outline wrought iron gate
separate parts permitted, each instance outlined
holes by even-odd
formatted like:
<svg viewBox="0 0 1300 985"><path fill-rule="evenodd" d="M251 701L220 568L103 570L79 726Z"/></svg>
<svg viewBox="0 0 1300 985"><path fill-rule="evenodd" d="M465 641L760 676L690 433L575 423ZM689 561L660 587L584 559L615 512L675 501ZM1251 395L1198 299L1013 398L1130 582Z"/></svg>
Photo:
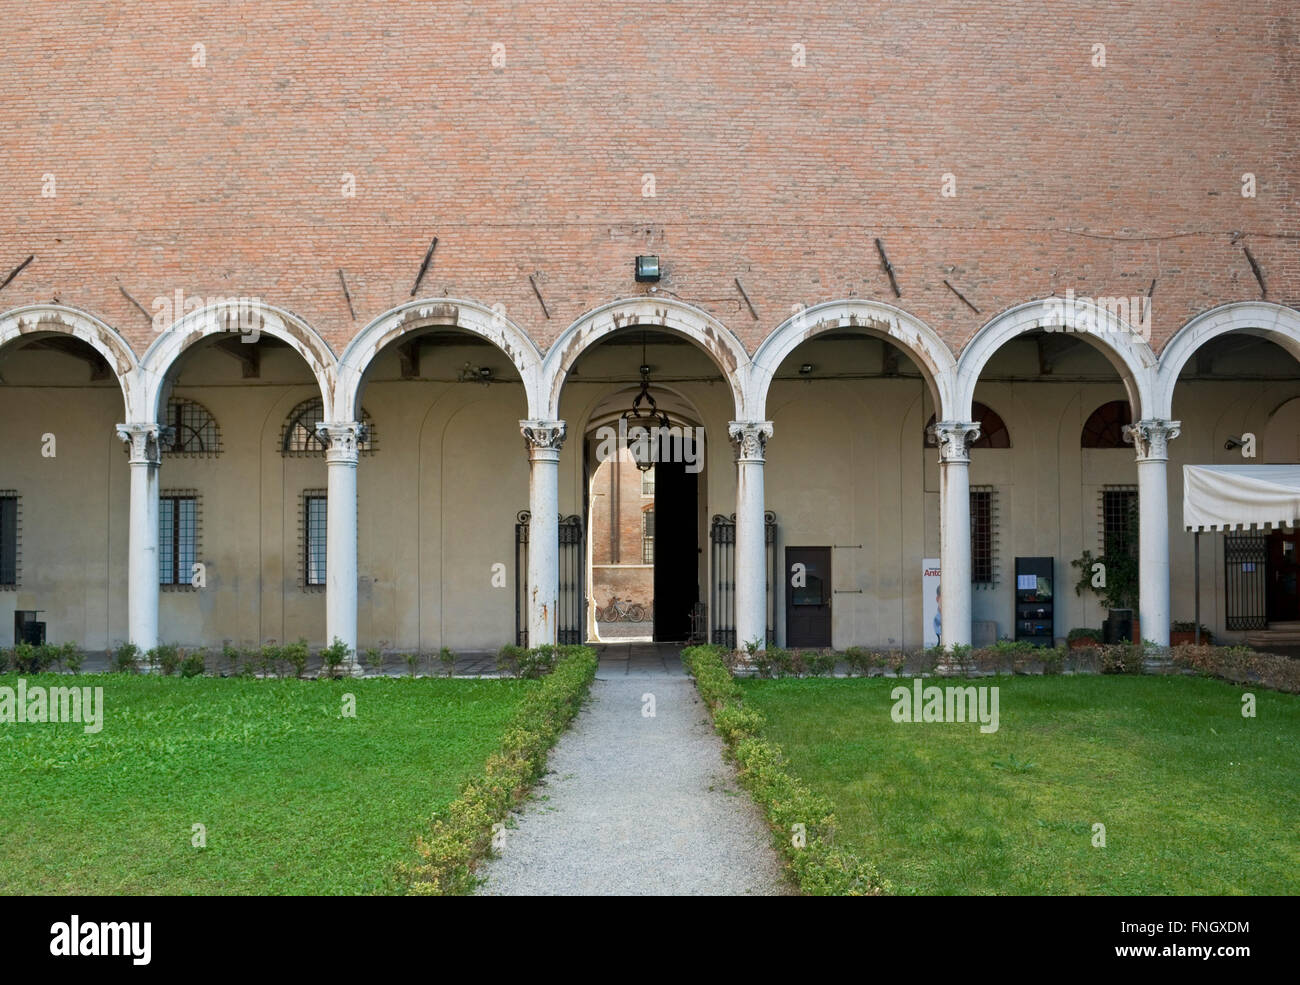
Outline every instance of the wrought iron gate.
<svg viewBox="0 0 1300 985"><path fill-rule="evenodd" d="M558 533L559 547L558 557L559 567L557 625L557 642L562 645L583 643L585 606L583 533L581 519L578 515L560 516ZM528 646L528 555L531 514L526 510L518 513L515 528L516 556L515 574L516 578L515 617L516 645Z"/></svg>
<svg viewBox="0 0 1300 985"><path fill-rule="evenodd" d="M735 648L737 644L735 624L735 534L736 516L714 515L710 526L711 566L710 608L712 623L710 642ZM775 585L777 525L774 513L769 511L764 513L766 574L766 643L775 643L775 623L776 601Z"/></svg>
<svg viewBox="0 0 1300 985"><path fill-rule="evenodd" d="M1263 629L1267 627L1267 540L1265 536L1244 534L1224 534L1226 615L1226 629L1231 630Z"/></svg>

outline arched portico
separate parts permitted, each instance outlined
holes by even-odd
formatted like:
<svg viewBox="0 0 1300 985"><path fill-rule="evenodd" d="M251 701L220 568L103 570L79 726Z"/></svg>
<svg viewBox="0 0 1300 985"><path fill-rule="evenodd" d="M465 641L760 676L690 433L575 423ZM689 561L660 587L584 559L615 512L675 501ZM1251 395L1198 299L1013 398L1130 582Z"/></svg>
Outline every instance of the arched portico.
<svg viewBox="0 0 1300 985"><path fill-rule="evenodd" d="M678 334L692 341L712 359L731 390L737 419L746 420L752 400L750 357L738 338L713 316L687 303L667 298L634 298L610 302L583 315L565 330L548 349L542 365L538 407L549 419L557 416L562 388L571 369L583 353L612 333L632 327L656 328Z"/></svg>
<svg viewBox="0 0 1300 985"><path fill-rule="evenodd" d="M1122 305L1101 305L1091 300L1069 296L1047 298L1016 305L992 319L965 345L958 362L959 383L957 413L968 416L982 372L995 353L1014 338L1033 331L1073 333L1099 351L1116 370L1126 390L1135 423L1126 429L1126 440L1132 441L1136 449L1139 495L1143 517L1139 534L1140 623L1147 638L1166 646L1169 638L1170 587L1169 570L1167 468L1168 442L1179 434L1179 423L1156 413L1157 358L1140 330L1117 313L1135 303L1141 307L1143 298L1124 299Z"/></svg>
<svg viewBox="0 0 1300 985"><path fill-rule="evenodd" d="M530 415L540 406L537 390L542 357L540 351L528 334L500 311L470 300L443 298L410 301L387 311L367 325L346 347L339 361L336 407L339 413L355 420L360 411L360 399L366 372L379 352L391 343L412 332L434 327L462 330L485 340L497 347L513 364L524 383Z"/></svg>
<svg viewBox="0 0 1300 985"><path fill-rule="evenodd" d="M978 380L990 358L1007 342L1027 332L1036 331L1073 333L1095 347L1115 368L1126 388L1135 420L1152 415L1155 408L1154 383L1157 358L1140 331L1118 316L1113 310L1082 299L1050 297L1017 305L999 314L979 329L962 350L957 362L958 385L956 390L953 418L968 420Z"/></svg>
<svg viewBox="0 0 1300 985"><path fill-rule="evenodd" d="M952 352L934 330L921 320L898 308L879 302L862 299L847 299L822 303L800 311L780 325L759 347L754 356L751 377L752 403L755 418L766 414L766 402L772 378L783 361L801 344L830 331L860 331L865 335L886 339L903 350L916 364L926 379L940 419L949 419L956 402L957 364Z"/></svg>
<svg viewBox="0 0 1300 985"><path fill-rule="evenodd" d="M14 308L0 316L0 347L22 336L46 333L64 334L78 339L91 346L105 359L122 389L126 420L132 420L136 410L144 405L138 371L139 365L131 347L116 331L95 316L68 306L52 304L41 304Z"/></svg>
<svg viewBox="0 0 1300 985"><path fill-rule="evenodd" d="M255 300L241 298L208 305L186 314L161 333L149 347L140 361L143 396L139 423L156 423L165 402L168 380L178 360L195 345L214 336L237 334L245 342L254 343L262 335L269 335L286 343L304 359L320 389L327 421L333 420L338 370L338 361L329 345L320 334L305 321L289 312Z"/></svg>
<svg viewBox="0 0 1300 985"><path fill-rule="evenodd" d="M1290 307L1263 301L1246 301L1226 304L1211 309L1192 318L1171 338L1160 354L1152 398L1154 416L1167 417L1172 415L1174 392L1179 376L1189 360L1201 346L1220 336L1234 332L1261 336L1274 342L1300 361L1300 311Z"/></svg>

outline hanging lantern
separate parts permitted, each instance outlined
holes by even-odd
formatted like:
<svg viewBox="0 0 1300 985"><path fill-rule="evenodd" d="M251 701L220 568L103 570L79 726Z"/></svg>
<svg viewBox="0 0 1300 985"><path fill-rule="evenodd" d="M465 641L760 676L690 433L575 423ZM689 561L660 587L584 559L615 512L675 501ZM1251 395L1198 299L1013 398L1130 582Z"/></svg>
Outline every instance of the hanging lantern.
<svg viewBox="0 0 1300 985"><path fill-rule="evenodd" d="M650 380L650 366L645 363L645 338L643 333L643 361L639 368L641 379L640 391L633 400L631 408L621 415L621 423L629 450L638 469L643 472L649 471L656 462L661 430L671 427L668 415L658 409L655 399L649 392ZM632 434L637 431L635 439Z"/></svg>

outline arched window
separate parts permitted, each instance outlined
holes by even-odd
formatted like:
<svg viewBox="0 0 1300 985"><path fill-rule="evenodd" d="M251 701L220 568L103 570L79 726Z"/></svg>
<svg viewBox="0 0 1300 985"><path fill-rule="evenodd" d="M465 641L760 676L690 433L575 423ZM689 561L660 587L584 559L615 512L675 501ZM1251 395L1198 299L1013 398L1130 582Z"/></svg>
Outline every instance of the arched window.
<svg viewBox="0 0 1300 985"><path fill-rule="evenodd" d="M972 417L980 426L980 438L970 445L971 448L1011 448L1009 431L1000 416L988 406L978 402L972 402ZM937 440L931 433L931 428L936 424L936 417L932 414L923 431L923 441L926 447L937 447Z"/></svg>
<svg viewBox="0 0 1300 985"><path fill-rule="evenodd" d="M1123 440L1123 427L1132 423L1130 407L1126 400L1116 400L1101 405L1086 420L1081 433L1081 448L1122 448L1129 447Z"/></svg>
<svg viewBox="0 0 1300 985"><path fill-rule="evenodd" d="M326 446L316 432L316 424L323 422L323 401L319 398L312 398L297 405L288 416L281 444L282 455L310 455L323 454ZM373 453L377 447L376 435L373 423L368 413L362 409L362 422L365 426L365 435L358 443L358 450L363 453Z"/></svg>
<svg viewBox="0 0 1300 985"><path fill-rule="evenodd" d="M170 398L167 404L164 426L169 426L174 430L172 441L162 448L163 454L213 457L221 453L220 432L214 417L204 406L195 401L181 398Z"/></svg>

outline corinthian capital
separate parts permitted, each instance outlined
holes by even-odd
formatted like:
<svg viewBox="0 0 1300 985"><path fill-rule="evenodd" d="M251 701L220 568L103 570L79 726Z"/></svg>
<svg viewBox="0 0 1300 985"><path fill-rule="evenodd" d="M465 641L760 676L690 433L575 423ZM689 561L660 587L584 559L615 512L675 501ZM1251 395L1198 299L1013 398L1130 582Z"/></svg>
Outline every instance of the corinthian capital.
<svg viewBox="0 0 1300 985"><path fill-rule="evenodd" d="M754 462L761 463L765 461L765 448L767 440L771 438L774 432L772 423L768 421L730 421L728 428L729 438L736 447L737 463Z"/></svg>
<svg viewBox="0 0 1300 985"><path fill-rule="evenodd" d="M939 446L941 462L970 462L970 447L979 439L981 432L978 422L940 421L931 426L930 431Z"/></svg>
<svg viewBox="0 0 1300 985"><path fill-rule="evenodd" d="M1145 419L1123 427L1124 441L1134 444L1138 460L1168 460L1168 442L1181 434L1181 421L1175 421L1159 419Z"/></svg>
<svg viewBox="0 0 1300 985"><path fill-rule="evenodd" d="M316 423L316 433L326 448L326 461L331 462L357 463L359 455L359 447L366 437L366 425L362 422L353 421L327 422Z"/></svg>
<svg viewBox="0 0 1300 985"><path fill-rule="evenodd" d="M531 457L558 457L566 436L567 428L566 422L561 420L522 420L519 425L525 441L525 446Z"/></svg>
<svg viewBox="0 0 1300 985"><path fill-rule="evenodd" d="M154 423L116 424L116 435L127 444L130 464L160 465L162 446L173 439L174 429Z"/></svg>

